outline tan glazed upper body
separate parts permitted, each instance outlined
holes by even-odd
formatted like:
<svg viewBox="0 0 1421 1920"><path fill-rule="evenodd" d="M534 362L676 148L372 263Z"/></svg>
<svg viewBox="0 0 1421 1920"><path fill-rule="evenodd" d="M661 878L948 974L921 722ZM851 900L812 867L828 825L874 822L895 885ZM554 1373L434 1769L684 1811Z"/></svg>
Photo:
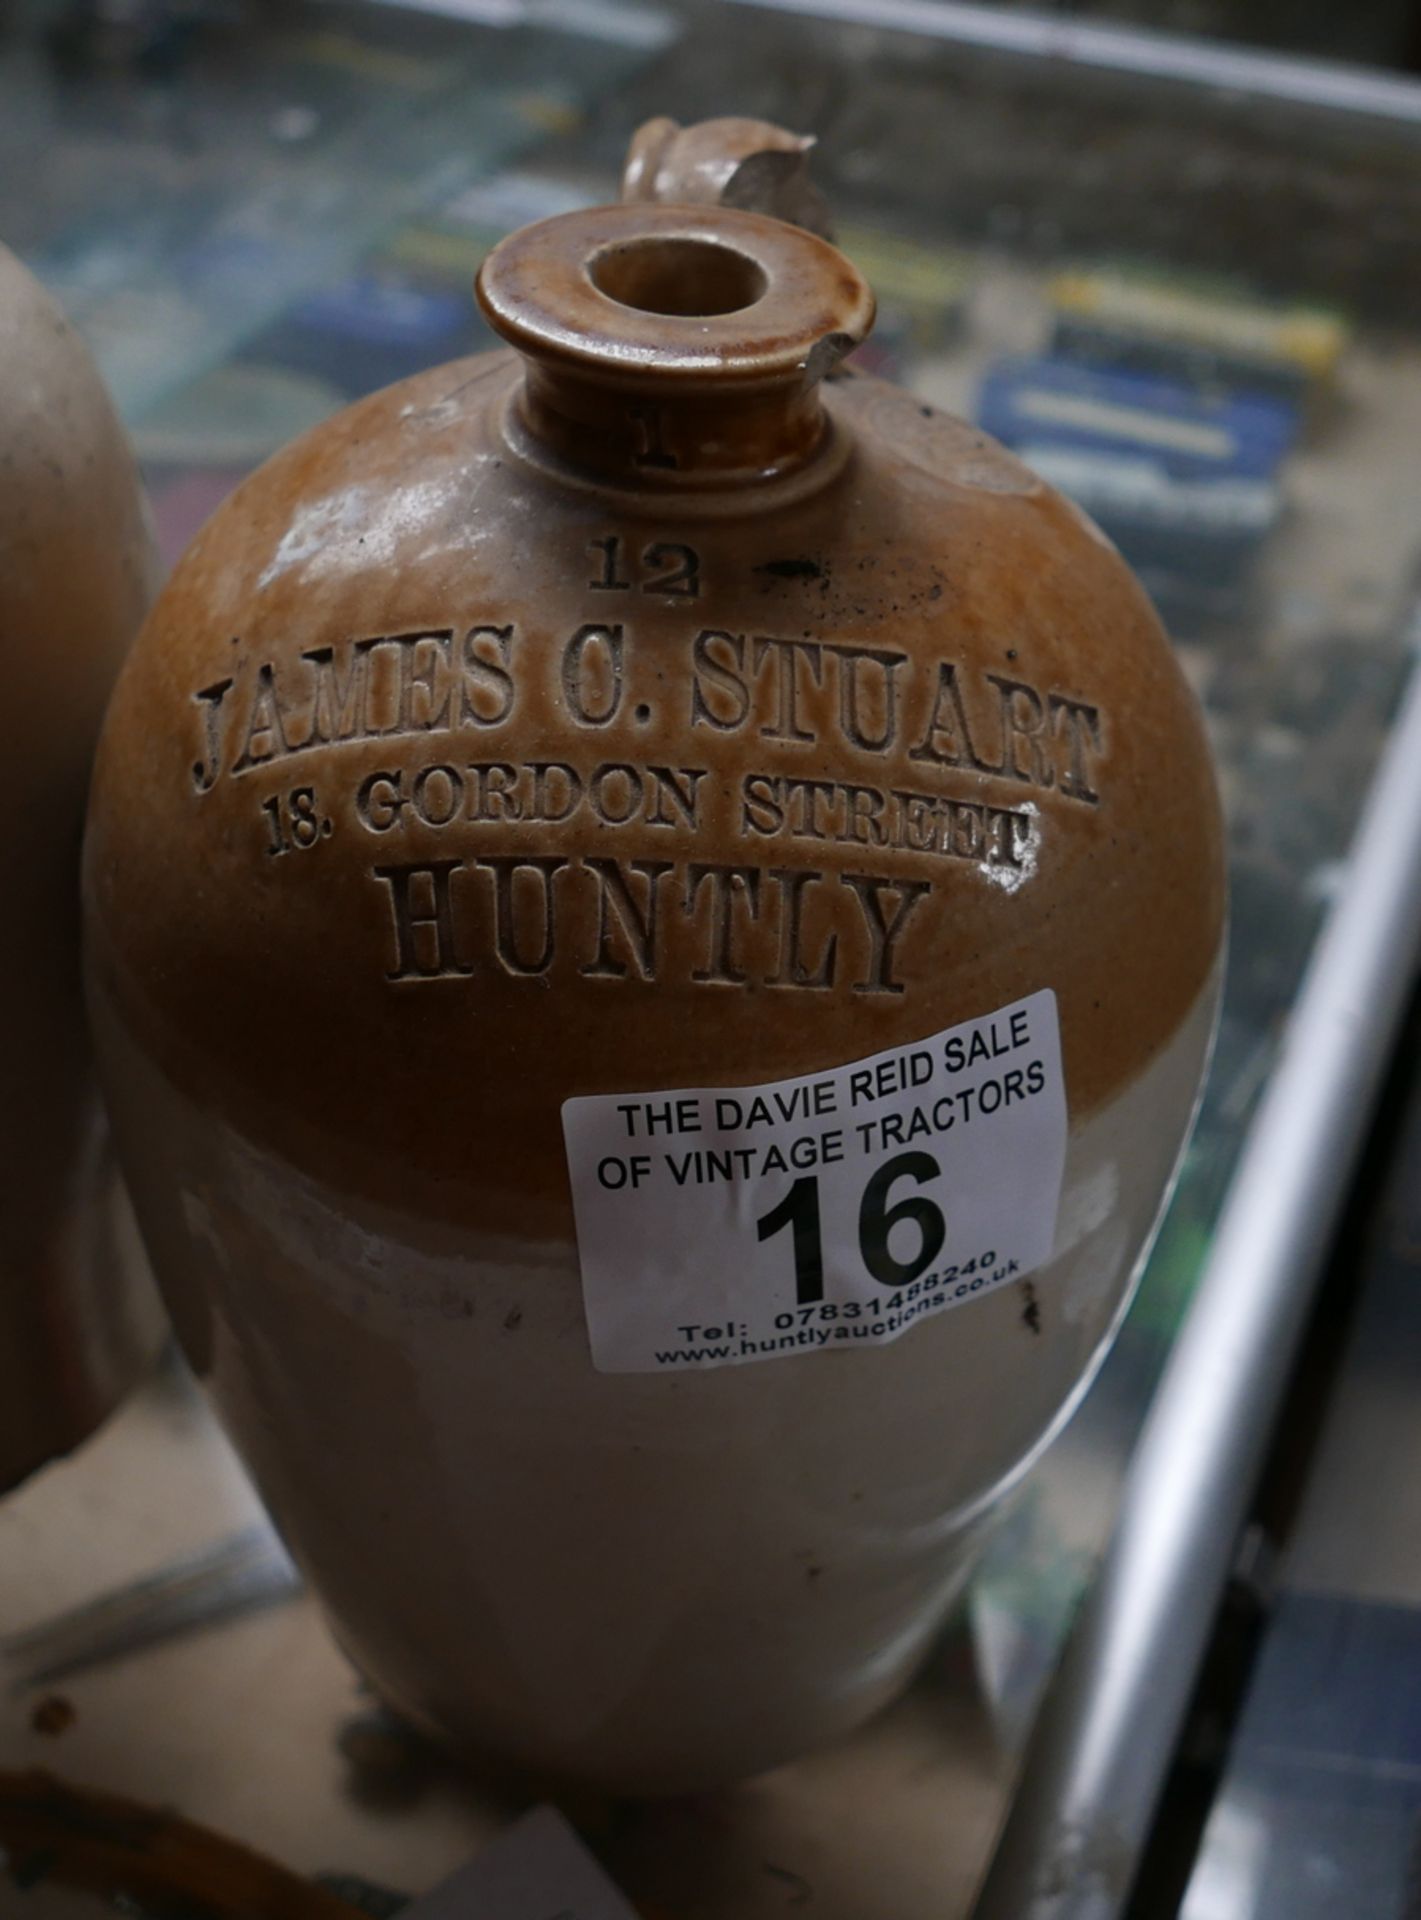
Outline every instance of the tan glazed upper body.
<svg viewBox="0 0 1421 1920"><path fill-rule="evenodd" d="M458 1739L625 1786L733 1778L852 1721L899 1683L956 1581L970 1518L1073 1402L1115 1321L1184 1134L1208 1037L1225 907L1218 806L1199 714L1147 599L1114 550L1079 512L978 432L840 363L872 318L868 290L826 242L750 213L632 206L563 217L505 242L481 275L484 308L517 348L435 370L366 400L268 462L206 526L175 573L118 684L96 767L85 863L91 997L140 1218L186 1338L353 1653L390 1698ZM595 1374L585 1345L561 1106L581 1093L758 1084L849 1062L999 1008L1047 986L1057 995L1071 1136L1058 1253L1027 1313L1012 1286L875 1353L812 1356L674 1380ZM681 1628L761 1648L774 1683L744 1726L708 1669L665 1664ZM778 1584L813 1620L788 1647L768 1628ZM801 1553L836 1570L809 1591Z"/></svg>
<svg viewBox="0 0 1421 1920"><path fill-rule="evenodd" d="M432 371L373 397L276 457L219 512L179 566L117 691L99 760L88 853L95 963L145 1048L217 1110L314 1171L447 1218L568 1225L558 1112L566 1096L647 1076L670 1085L788 1076L987 1012L1035 988L1049 954L1073 1112L1089 1112L1156 1052L1196 996L1217 952L1224 903L1214 786L1196 707L1137 582L1081 514L981 434L878 382L846 374L823 390L835 472L765 512L748 487L723 498L565 483L528 461L505 424L523 375L511 354ZM431 1088L463 1090L457 1126Z"/></svg>

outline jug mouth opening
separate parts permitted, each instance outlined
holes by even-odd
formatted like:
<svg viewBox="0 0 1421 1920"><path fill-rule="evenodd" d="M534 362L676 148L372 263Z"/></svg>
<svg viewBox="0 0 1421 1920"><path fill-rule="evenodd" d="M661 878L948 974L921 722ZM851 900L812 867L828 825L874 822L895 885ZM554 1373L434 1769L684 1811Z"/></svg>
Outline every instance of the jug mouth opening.
<svg viewBox="0 0 1421 1920"><path fill-rule="evenodd" d="M477 296L490 325L534 363L621 387L673 383L684 392L690 383L721 390L770 384L811 385L870 331L874 313L873 295L857 270L825 240L773 218L736 209L623 204L559 215L517 231L492 250L478 274Z"/></svg>
<svg viewBox="0 0 1421 1920"><path fill-rule="evenodd" d="M710 317L742 312L760 303L769 289L769 276L759 261L718 239L678 234L649 234L610 244L593 254L587 264L587 277L599 292L620 305L638 312L669 317Z"/></svg>

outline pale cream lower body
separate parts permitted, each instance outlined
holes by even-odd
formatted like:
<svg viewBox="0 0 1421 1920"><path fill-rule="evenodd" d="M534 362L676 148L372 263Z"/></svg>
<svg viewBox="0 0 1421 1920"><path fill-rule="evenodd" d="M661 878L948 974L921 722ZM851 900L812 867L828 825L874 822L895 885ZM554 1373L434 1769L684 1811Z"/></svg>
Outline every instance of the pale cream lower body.
<svg viewBox="0 0 1421 1920"><path fill-rule="evenodd" d="M761 1771L853 1726L902 1686L965 1577L993 1505L1070 1414L1108 1347L1177 1161L1212 1032L1218 980L1212 978L1172 1040L1118 1096L1071 1131L1054 1260L1032 1277L1035 1313L1017 1282L926 1320L888 1348L814 1353L674 1377L593 1372L572 1246L455 1247L411 1222L364 1217L222 1128L134 1057L103 1008L99 1012L124 1159L153 1259L181 1331L290 1546L323 1598L342 1643L388 1701L464 1747L623 1790L665 1792L713 1785Z"/></svg>

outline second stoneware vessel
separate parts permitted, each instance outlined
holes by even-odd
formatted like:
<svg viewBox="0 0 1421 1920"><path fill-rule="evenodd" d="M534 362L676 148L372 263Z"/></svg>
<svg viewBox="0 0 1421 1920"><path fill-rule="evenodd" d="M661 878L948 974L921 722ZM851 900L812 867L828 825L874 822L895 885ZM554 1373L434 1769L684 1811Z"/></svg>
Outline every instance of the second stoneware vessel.
<svg viewBox="0 0 1421 1920"><path fill-rule="evenodd" d="M177 568L116 690L98 758L86 849L89 983L108 1087L145 1236L184 1339L344 1646L388 1702L462 1747L629 1791L697 1788L761 1770L853 1725L904 1684L959 1585L983 1517L1077 1401L1117 1323L1188 1126L1213 1021L1225 903L1218 809L1200 716L1147 599L1110 544L1074 508L975 430L843 365L873 316L869 288L826 241L749 211L640 205L569 214L520 232L489 256L478 296L511 349L431 371L357 405L271 461L214 517Z"/></svg>
<svg viewBox="0 0 1421 1920"><path fill-rule="evenodd" d="M84 1018L80 980L78 867L89 770L105 701L157 585L157 567L134 460L96 366L57 305L13 255L0 247L0 655L5 677L0 733L9 826L0 857L5 932L0 967L7 1030L0 1046L0 1108L5 1124L0 1169L0 1493L86 1437L152 1360L164 1325L116 1168L100 1106Z"/></svg>

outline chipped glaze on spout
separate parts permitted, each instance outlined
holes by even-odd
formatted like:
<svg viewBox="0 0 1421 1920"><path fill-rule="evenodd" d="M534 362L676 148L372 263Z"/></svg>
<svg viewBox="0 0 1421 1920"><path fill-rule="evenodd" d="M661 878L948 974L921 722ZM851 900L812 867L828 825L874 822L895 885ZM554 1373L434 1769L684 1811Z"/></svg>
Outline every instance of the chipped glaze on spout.
<svg viewBox="0 0 1421 1920"><path fill-rule="evenodd" d="M671 208L616 207L560 216L521 231L493 250L478 275L477 294L488 320L525 358L525 376L512 410L516 442L604 484L676 494L781 478L831 452L833 438L818 385L873 325L873 295L856 271L827 243L762 216ZM831 477L827 466L803 478L808 487Z"/></svg>

